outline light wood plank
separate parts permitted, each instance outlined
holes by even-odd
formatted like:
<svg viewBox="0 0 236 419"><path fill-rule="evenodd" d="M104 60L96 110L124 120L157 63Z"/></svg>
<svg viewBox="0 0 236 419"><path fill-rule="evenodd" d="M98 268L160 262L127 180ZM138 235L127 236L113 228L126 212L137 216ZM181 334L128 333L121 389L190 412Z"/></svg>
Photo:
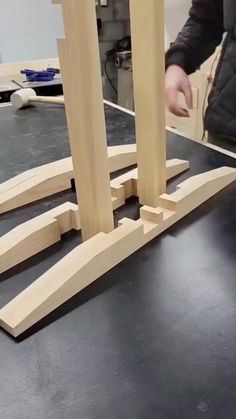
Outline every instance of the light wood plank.
<svg viewBox="0 0 236 419"><path fill-rule="evenodd" d="M156 208L143 207L141 211L141 218L136 221L129 219L120 220L120 226L109 234L100 233L76 248L8 304L0 310L0 326L14 336L19 335L70 298L86 287L103 274L167 229L225 187L236 180L236 169L224 167L191 178L179 185L178 190L172 194L160 197L160 206ZM173 202L176 204L173 211Z"/></svg>
<svg viewBox="0 0 236 419"><path fill-rule="evenodd" d="M29 102L32 103L46 103L51 104L64 105L65 103L64 98L53 96L52 97L46 96L33 96L29 97Z"/></svg>
<svg viewBox="0 0 236 419"><path fill-rule="evenodd" d="M151 206L156 206L158 202L158 196L166 191L166 174L165 169L166 153L165 112L164 81L165 76L164 49L164 0L146 0L145 3L141 0L130 0L132 47L133 72L134 82L134 93L137 149L138 155L138 167L139 177L138 192L140 203Z"/></svg>
<svg viewBox="0 0 236 419"><path fill-rule="evenodd" d="M167 160L166 163L166 180L172 179L174 177L184 172L189 169L189 161L178 159L177 158L175 159Z"/></svg>
<svg viewBox="0 0 236 419"><path fill-rule="evenodd" d="M0 326L4 327L7 331L15 336L17 336L27 329L47 314L84 288L108 270L119 263L137 248L143 235L143 226L137 226L134 221L133 223L115 230L108 234L100 233L76 248L29 287L15 298L10 304L0 311Z"/></svg>
<svg viewBox="0 0 236 419"><path fill-rule="evenodd" d="M94 0L61 0L64 21L65 35L66 39L58 41L58 45L63 83L66 110L72 156L78 200L80 209L81 228L83 239L86 240L99 232L110 232L114 227L107 156L106 133L99 50L96 17Z"/></svg>
<svg viewBox="0 0 236 419"><path fill-rule="evenodd" d="M0 184L0 214L52 195L70 188L71 186L71 181L74 177L72 158L68 157L48 164L31 169L12 178ZM133 165L137 162L136 149L135 143L130 145L121 145L108 147L109 170L111 174L116 171Z"/></svg>
<svg viewBox="0 0 236 419"><path fill-rule="evenodd" d="M0 82L3 76L4 77L9 81L14 75L19 75L21 70L25 68L39 71L45 69L49 67L53 67L59 69L59 59L57 58L46 58L44 59L27 61L10 63L1 63L0 66ZM22 75L22 82L25 77L26 76ZM16 87L15 85L14 88Z"/></svg>
<svg viewBox="0 0 236 419"><path fill-rule="evenodd" d="M22 206L71 188L71 181L74 177L71 156L70 157L31 169L16 176L0 184L0 214L18 208ZM108 147L109 168L110 174L116 171L135 164L137 160L136 149L136 144L126 145ZM173 159L166 162L167 174L167 180L189 168L189 162L178 159Z"/></svg>
<svg viewBox="0 0 236 419"><path fill-rule="evenodd" d="M36 254L61 240L61 235L74 228L79 229L78 206L68 202L35 218L18 226L5 235L0 238L0 274ZM74 213L74 217L72 217L72 212ZM78 221L75 223L75 218Z"/></svg>
<svg viewBox="0 0 236 419"><path fill-rule="evenodd" d="M3 183L0 187L0 214L11 210L52 195L66 190L71 188L71 180L73 177L73 173L71 159L69 158L58 161L33 169L27 171Z"/></svg>

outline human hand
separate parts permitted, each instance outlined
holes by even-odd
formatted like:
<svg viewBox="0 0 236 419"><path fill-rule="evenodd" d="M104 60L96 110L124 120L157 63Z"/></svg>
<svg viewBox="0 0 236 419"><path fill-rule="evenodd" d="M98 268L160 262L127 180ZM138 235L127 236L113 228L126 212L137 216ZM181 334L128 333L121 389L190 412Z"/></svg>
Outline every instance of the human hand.
<svg viewBox="0 0 236 419"><path fill-rule="evenodd" d="M172 65L168 67L166 72L165 83L165 89L166 101L167 109L173 114L180 117L189 117L189 111L183 108L179 105L177 100L178 92L182 92L184 94L186 103L188 109L192 109L193 102L191 85L188 77L184 70L180 66L176 65Z"/></svg>

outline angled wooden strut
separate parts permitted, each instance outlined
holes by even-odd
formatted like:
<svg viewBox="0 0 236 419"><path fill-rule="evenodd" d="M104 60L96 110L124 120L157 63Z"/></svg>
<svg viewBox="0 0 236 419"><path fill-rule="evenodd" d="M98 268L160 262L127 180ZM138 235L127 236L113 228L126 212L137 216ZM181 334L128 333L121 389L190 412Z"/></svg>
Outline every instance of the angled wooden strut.
<svg viewBox="0 0 236 419"><path fill-rule="evenodd" d="M0 274L38 253L61 240L61 236L65 233L73 229L80 230L80 223L79 210L77 205L68 202L28 221L18 226L0 238ZM126 199L137 194L137 169L134 169L110 181L112 197L112 205L114 210L125 204ZM189 168L189 162L182 160L175 159L167 161L166 170L167 180L173 177Z"/></svg>
<svg viewBox="0 0 236 419"><path fill-rule="evenodd" d="M75 176L71 157L63 159L28 170L0 184L0 214L20 207L38 200L68 189L71 187L71 181ZM112 146L107 148L109 169L110 173L128 167L137 163L136 148L136 144L132 144L128 145L124 145Z"/></svg>
<svg viewBox="0 0 236 419"><path fill-rule="evenodd" d="M224 167L191 178L179 185L178 190L170 195L162 195L159 199L159 204L157 208L146 207L141 208L140 219L136 221L129 219L121 220L119 227L109 234L100 233L77 247L14 299L0 311L0 326L15 337L21 334L37 322L94 281L103 274L119 263L186 215L232 182L236 180L236 169Z"/></svg>

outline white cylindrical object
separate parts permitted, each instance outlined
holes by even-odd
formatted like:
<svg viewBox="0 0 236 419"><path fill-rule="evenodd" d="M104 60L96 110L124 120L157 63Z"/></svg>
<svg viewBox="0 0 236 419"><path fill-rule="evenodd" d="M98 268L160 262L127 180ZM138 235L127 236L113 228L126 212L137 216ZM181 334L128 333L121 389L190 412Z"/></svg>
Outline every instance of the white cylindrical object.
<svg viewBox="0 0 236 419"><path fill-rule="evenodd" d="M29 99L32 97L36 97L36 93L33 89L29 88L25 88L27 89L21 89L15 92L11 95L11 99L10 99L12 104L16 109L20 109L24 107L29 105L30 103Z"/></svg>
<svg viewBox="0 0 236 419"><path fill-rule="evenodd" d="M55 96L49 97L51 96L38 96L32 97L32 95L29 99L30 102L38 102L52 104L64 105L65 103L64 97L59 97Z"/></svg>

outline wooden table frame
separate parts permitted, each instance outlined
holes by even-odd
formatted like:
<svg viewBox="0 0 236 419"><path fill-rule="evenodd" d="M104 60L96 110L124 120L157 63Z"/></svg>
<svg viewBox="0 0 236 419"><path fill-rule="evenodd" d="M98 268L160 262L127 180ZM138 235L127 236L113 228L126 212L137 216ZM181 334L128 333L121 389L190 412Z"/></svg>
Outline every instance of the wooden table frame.
<svg viewBox="0 0 236 419"><path fill-rule="evenodd" d="M17 232L10 232L7 239L9 254L18 255L15 259L16 263L32 254L30 240L41 240L42 246L48 246L59 239L60 234L73 228L81 229L84 242L72 251L4 307L0 311L0 326L15 337L21 334L37 322L94 281L106 272L143 246L236 179L236 169L224 167L191 177L178 186L177 190L171 194L166 194L166 151L164 109L164 0L134 0L130 0L136 118L137 156L138 170L133 171L109 183L109 164L107 156L104 112L102 100L102 84L100 74L99 51L94 0L54 0L53 3L61 4L63 13L66 39L58 41L73 165L79 207L68 203L30 222L27 227L19 226ZM118 227L114 229L113 216L113 208L123 204L126 198L137 194L143 206L140 211L140 218L136 221L127 218L120 221ZM176 165L172 163L172 171L186 170L188 163L176 161ZM13 249L14 241L18 247L23 241L25 252L18 252ZM0 259L1 263L6 263L6 252ZM148 65L144 74L142 70L144 63ZM139 31L144 26L146 31Z"/></svg>

